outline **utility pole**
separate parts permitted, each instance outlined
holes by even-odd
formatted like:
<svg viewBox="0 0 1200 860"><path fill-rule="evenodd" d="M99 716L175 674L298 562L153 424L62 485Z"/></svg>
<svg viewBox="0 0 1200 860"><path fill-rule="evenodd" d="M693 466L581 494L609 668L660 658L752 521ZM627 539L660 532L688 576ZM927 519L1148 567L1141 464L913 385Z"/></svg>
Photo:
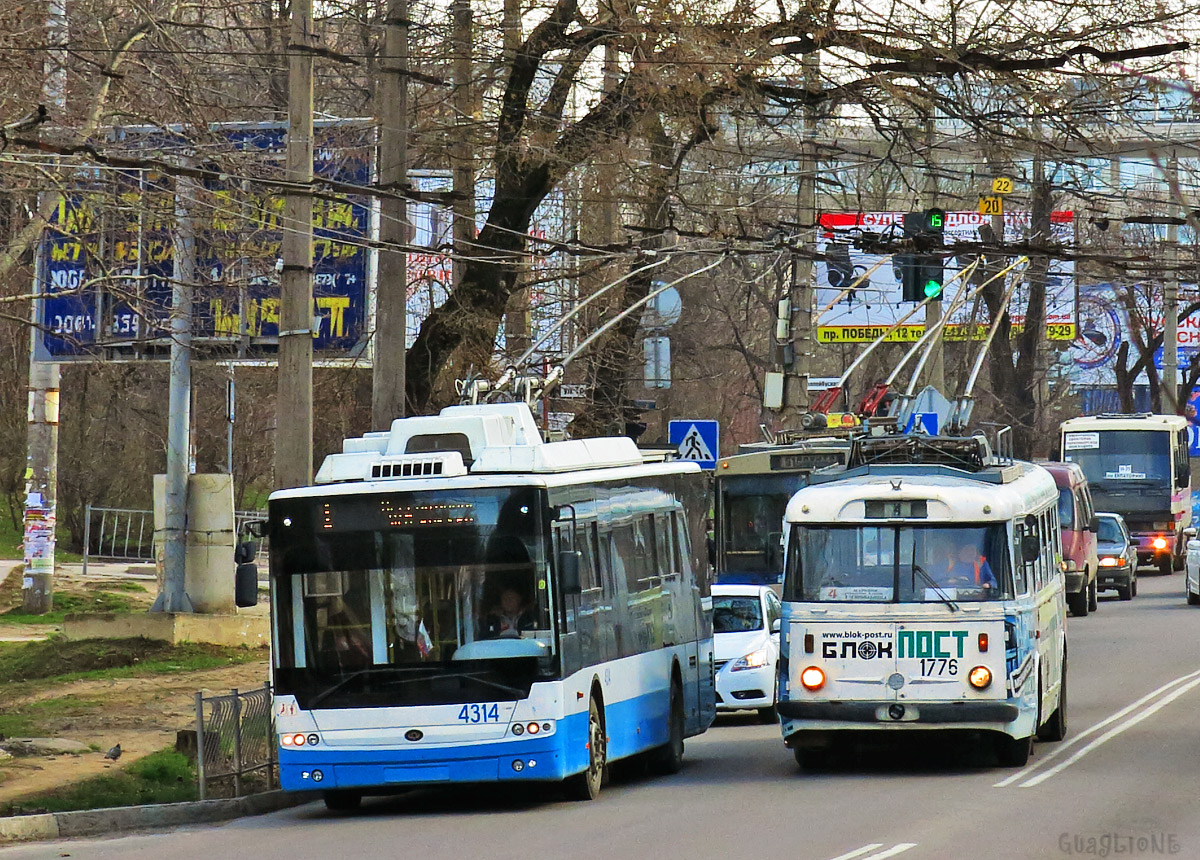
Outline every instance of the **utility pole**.
<svg viewBox="0 0 1200 860"><path fill-rule="evenodd" d="M39 360L38 347L41 334L40 304L36 300L31 303L31 317L27 422L27 460L23 522L23 566L22 611L27 614L43 614L53 609L53 584L56 536L57 455L59 422L60 369L57 363ZM49 55L43 66L43 97L53 110L53 121L61 125L66 107L66 46L69 34L66 0L49 0L46 26ZM42 256L42 243L40 235L35 258L35 293L43 292L44 267ZM39 195L38 218L44 209Z"/></svg>
<svg viewBox="0 0 1200 860"><path fill-rule="evenodd" d="M380 203L380 250L378 271L372 383L372 429L378 431L390 430L392 421L405 415L407 327L407 253L404 249L409 241L406 192L408 187L407 166L409 29L408 0L389 0L385 22L384 51L379 60L379 77L376 90L376 112L380 125L378 177L379 186L390 193Z"/></svg>
<svg viewBox="0 0 1200 860"><path fill-rule="evenodd" d="M1163 371L1160 389L1163 400L1162 406L1164 413L1179 413L1178 339L1178 294L1179 286L1178 263L1178 224L1173 217L1167 227L1165 263L1167 270L1164 282ZM1168 160L1168 196L1167 216L1179 216L1176 192L1178 188L1178 160L1176 152L1172 150Z"/></svg>
<svg viewBox="0 0 1200 860"><path fill-rule="evenodd" d="M286 176L289 186L285 195L278 361L278 384L275 459L275 485L281 489L311 484L313 452L312 367L313 337L313 249L311 188L313 181L313 47L312 0L293 0L289 50L289 89Z"/></svg>
<svg viewBox="0 0 1200 860"><path fill-rule="evenodd" d="M470 0L453 0L451 10L453 25L453 94L454 124L451 130L453 138L450 148L453 170L453 284L456 289L461 284L475 235L475 207L473 150L471 129L475 116L472 85L473 22Z"/></svg>
<svg viewBox="0 0 1200 860"><path fill-rule="evenodd" d="M935 169L934 149L936 140L936 129L932 106L925 125L926 168L923 193L925 208L937 207L938 187L937 176ZM951 396L945 390L943 330L936 335L929 347L930 357L927 365L928 383L944 396ZM938 324L942 317L942 302L940 297L928 303L925 310L925 331Z"/></svg>
<svg viewBox="0 0 1200 860"><path fill-rule="evenodd" d="M513 288L505 308L505 343L508 354L515 358L527 351L531 341L531 330L529 288L524 282L525 267L521 261L513 260L510 264L513 270ZM510 72L514 61L522 43L520 0L503 0L502 36L503 52L506 72ZM609 46L605 47L605 91L607 91Z"/></svg>
<svg viewBox="0 0 1200 860"><path fill-rule="evenodd" d="M810 407L808 385L813 347L812 331L813 275L814 268L811 256L816 250L816 189L815 176L817 168L816 147L816 108L810 103L803 108L803 136L797 161L797 185L796 208L797 235L792 252L790 294L792 363L785 366L783 410L782 420L794 429L799 429L800 416ZM805 89L814 93L819 87L819 56L814 52L804 56L802 64Z"/></svg>
<svg viewBox="0 0 1200 860"><path fill-rule="evenodd" d="M196 188L193 178L181 176L176 179L175 200L176 231L173 244L173 276L170 327L171 338L168 419L168 437L163 560L164 568L164 585L151 610L158 612L193 612L194 608L186 591L185 562L186 558L187 508L191 445L191 356L193 295L196 273L195 224Z"/></svg>

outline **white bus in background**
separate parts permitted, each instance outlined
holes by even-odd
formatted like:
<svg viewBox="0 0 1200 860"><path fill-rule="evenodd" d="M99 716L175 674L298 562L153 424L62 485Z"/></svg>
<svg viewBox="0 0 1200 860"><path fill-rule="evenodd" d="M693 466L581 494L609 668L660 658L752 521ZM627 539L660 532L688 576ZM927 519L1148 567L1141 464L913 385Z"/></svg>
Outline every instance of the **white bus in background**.
<svg viewBox="0 0 1200 860"><path fill-rule="evenodd" d="M1180 415L1129 414L1108 414L1070 419L1061 424L1061 459L1081 465L1098 511L1121 514L1137 546L1139 564L1156 564L1164 574L1183 568L1187 550L1184 530L1190 526L1192 513L1188 429L1188 420Z"/></svg>
<svg viewBox="0 0 1200 860"><path fill-rule="evenodd" d="M390 431L345 441L343 453L326 458L314 486L275 492L269 501L274 701L282 788L322 792L330 808L353 808L365 794L443 782L567 781L574 796L595 798L611 761L645 753L663 772L678 770L685 737L704 732L715 716L711 623L701 606L708 593L703 545L694 551L707 509L704 479L695 463L647 461L627 437L545 443L524 403L450 407L439 415L396 420Z"/></svg>
<svg viewBox="0 0 1200 860"><path fill-rule="evenodd" d="M802 767L823 767L841 744L858 733L958 729L979 732L993 741L1000 764L1019 767L1027 761L1034 737L1057 741L1065 735L1067 658L1064 593L1054 481L1044 469L1026 462L996 460L983 437L957 438L895 435L857 439L846 468L817 471L788 504L785 525L787 541L778 708L784 740Z"/></svg>

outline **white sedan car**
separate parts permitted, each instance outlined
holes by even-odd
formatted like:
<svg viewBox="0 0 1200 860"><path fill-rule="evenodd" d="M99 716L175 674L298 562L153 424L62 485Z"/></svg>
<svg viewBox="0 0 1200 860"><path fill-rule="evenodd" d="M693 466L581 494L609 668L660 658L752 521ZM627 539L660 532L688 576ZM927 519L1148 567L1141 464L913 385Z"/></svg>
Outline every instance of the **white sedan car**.
<svg viewBox="0 0 1200 860"><path fill-rule="evenodd" d="M757 710L764 723L774 721L777 690L776 669L779 653L781 602L770 587L756 585L714 585L712 589L712 611L718 711Z"/></svg>
<svg viewBox="0 0 1200 860"><path fill-rule="evenodd" d="M1187 549L1185 567L1185 589L1188 605L1200 605L1200 541L1197 537L1197 532L1195 528L1187 528L1184 533L1187 538Z"/></svg>

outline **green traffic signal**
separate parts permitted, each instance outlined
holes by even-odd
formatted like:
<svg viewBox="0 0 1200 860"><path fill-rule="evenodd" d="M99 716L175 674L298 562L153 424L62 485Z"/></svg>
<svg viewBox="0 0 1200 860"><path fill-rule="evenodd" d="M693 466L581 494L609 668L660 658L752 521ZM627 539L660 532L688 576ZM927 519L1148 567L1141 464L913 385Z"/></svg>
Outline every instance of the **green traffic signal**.
<svg viewBox="0 0 1200 860"><path fill-rule="evenodd" d="M943 288L943 284L936 280L931 279L926 282L923 288L925 296L930 298L937 297L941 292Z"/></svg>
<svg viewBox="0 0 1200 860"><path fill-rule="evenodd" d="M945 211L937 208L925 209L925 225L926 229L934 231L943 231L945 227Z"/></svg>

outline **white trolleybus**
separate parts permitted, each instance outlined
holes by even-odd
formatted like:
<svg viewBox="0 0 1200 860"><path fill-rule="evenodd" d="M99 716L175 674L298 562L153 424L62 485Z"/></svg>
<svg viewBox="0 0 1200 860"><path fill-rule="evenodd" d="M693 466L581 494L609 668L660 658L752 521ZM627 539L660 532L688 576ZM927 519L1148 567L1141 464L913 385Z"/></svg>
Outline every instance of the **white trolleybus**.
<svg viewBox="0 0 1200 860"><path fill-rule="evenodd" d="M1188 420L1181 415L1108 414L1070 419L1061 424L1061 448L1064 461L1079 463L1085 473L1094 503L1099 510L1122 514L1137 545L1138 563L1157 565L1164 574L1183 568L1187 550L1184 532L1191 524L1192 505L1189 457Z"/></svg>
<svg viewBox="0 0 1200 860"><path fill-rule="evenodd" d="M320 790L330 808L352 808L365 795L425 783L566 780L573 795L594 799L611 761L644 753L666 772L678 770L685 737L704 732L715 716L710 620L703 611L705 559L694 554L692 536L702 534L706 487L695 464L646 460L629 438L613 438L544 443L525 403L447 407L440 415L396 420L389 431L349 440L319 468L316 486L275 492L269 501L274 700L282 788L295 791Z"/></svg>
<svg viewBox="0 0 1200 860"><path fill-rule="evenodd" d="M784 740L802 767L821 767L853 732L967 729L994 745L1001 764L1018 767L1027 761L1033 739L1060 740L1066 731L1066 667L1065 612L1054 479L1031 463L995 458L985 438L888 435L856 438L846 467L816 471L788 503L785 522L787 540L778 708Z"/></svg>

